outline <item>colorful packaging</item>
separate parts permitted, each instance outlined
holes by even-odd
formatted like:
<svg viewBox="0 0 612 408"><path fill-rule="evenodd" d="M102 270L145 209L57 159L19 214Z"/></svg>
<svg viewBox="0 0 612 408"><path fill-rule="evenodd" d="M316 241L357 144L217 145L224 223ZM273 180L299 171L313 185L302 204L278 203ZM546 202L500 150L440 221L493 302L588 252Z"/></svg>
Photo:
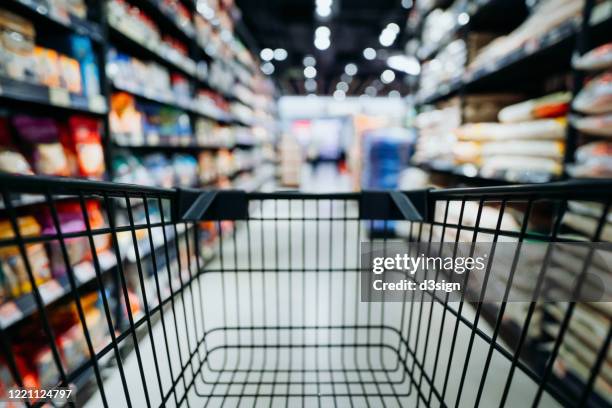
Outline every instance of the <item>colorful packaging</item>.
<svg viewBox="0 0 612 408"><path fill-rule="evenodd" d="M81 77L83 88L83 93L88 96L101 94L100 83L100 77L98 67L90 38L79 35L71 35L69 38L71 53L78 61L81 71Z"/></svg>
<svg viewBox="0 0 612 408"><path fill-rule="evenodd" d="M78 169L78 175L86 177L100 179L104 176L105 168L104 153L101 139L100 128L100 124L98 120L89 117L79 116L72 116L68 122L68 140L64 141L64 146L73 151L77 159Z"/></svg>
<svg viewBox="0 0 612 408"><path fill-rule="evenodd" d="M590 51L579 57L574 58L572 62L575 69L589 71L607 69L612 67L612 42L600 46Z"/></svg>
<svg viewBox="0 0 612 408"><path fill-rule="evenodd" d="M36 72L37 82L48 87L60 87L61 82L60 69L60 63L59 54L54 50L37 46L34 49L34 56L36 67Z"/></svg>
<svg viewBox="0 0 612 408"><path fill-rule="evenodd" d="M64 55L60 55L59 59L60 73L60 86L66 89L70 92L77 94L82 94L81 69L79 62L74 59Z"/></svg>
<svg viewBox="0 0 612 408"><path fill-rule="evenodd" d="M35 32L33 24L29 21L4 9L0 9L0 74L18 80L34 80L36 65L33 56Z"/></svg>
<svg viewBox="0 0 612 408"><path fill-rule="evenodd" d="M5 284L9 289L11 296L16 297L31 292L32 289L27 271L26 264L17 246L0 247L0 262L2 262L2 268ZM43 244L39 243L26 245L26 255L37 286L51 278L49 261ZM41 232L41 228L33 216L29 216L17 218L20 234L23 236L39 236ZM16 237L9 220L2 220L0 223L0 239L10 239Z"/></svg>
<svg viewBox="0 0 612 408"><path fill-rule="evenodd" d="M79 203L67 202L61 202L56 204L60 227L62 233L83 233L86 229ZM90 247L87 237L64 238L64 240L70 265L73 266L87 259L90 259ZM52 240L48 244L52 273L55 278L63 277L66 273L66 263L64 259L59 240ZM57 231L54 224L52 216L49 210L46 208L40 218L43 235L56 235Z"/></svg>

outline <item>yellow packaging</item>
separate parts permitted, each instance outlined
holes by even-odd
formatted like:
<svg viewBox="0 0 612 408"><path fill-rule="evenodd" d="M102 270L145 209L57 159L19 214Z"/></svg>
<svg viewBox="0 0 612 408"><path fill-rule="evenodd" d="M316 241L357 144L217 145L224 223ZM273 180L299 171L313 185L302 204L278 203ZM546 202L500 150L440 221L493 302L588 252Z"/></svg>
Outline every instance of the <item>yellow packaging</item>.
<svg viewBox="0 0 612 408"><path fill-rule="evenodd" d="M17 246L0 247L0 260L3 264L3 270L6 275L11 295L15 297L28 293L32 290L25 263ZM36 284L39 285L51 278L51 273L48 258L43 244L39 243L35 243L26 245L26 256L30 265ZM25 216L17 219L20 233L22 237L27 236L39 236L41 232L40 226L33 216ZM16 237L9 220L4 220L0 222L0 239L10 239Z"/></svg>

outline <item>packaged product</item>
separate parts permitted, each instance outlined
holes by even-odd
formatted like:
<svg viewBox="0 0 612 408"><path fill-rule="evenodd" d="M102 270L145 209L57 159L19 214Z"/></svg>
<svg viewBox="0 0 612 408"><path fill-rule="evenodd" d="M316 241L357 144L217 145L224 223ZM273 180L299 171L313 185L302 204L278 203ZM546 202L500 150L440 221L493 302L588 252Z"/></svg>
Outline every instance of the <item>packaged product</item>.
<svg viewBox="0 0 612 408"><path fill-rule="evenodd" d="M26 264L17 246L0 247L0 260L5 281L10 288L10 294L14 297L31 292L31 286ZM51 275L49 261L43 244L40 243L26 244L26 257L37 286L50 279ZM22 236L39 236L41 232L41 228L34 217L30 216L26 216L17 218L19 231ZM0 239L10 239L16 237L9 220L0 220Z"/></svg>
<svg viewBox="0 0 612 408"><path fill-rule="evenodd" d="M135 101L133 97L126 93L114 93L111 97L111 110L109 116L110 126L112 134L113 140L119 144L132 145L142 145L144 142L144 119L143 114L136 109Z"/></svg>
<svg viewBox="0 0 612 408"><path fill-rule="evenodd" d="M163 154L153 154L143 157L143 163L147 170L154 180L154 184L162 187L171 188L174 184L174 169L171 164Z"/></svg>
<svg viewBox="0 0 612 408"><path fill-rule="evenodd" d="M98 67L90 38L82 35L71 35L69 39L71 54L78 62L80 67L83 92L84 94L89 96L101 94L99 69Z"/></svg>
<svg viewBox="0 0 612 408"><path fill-rule="evenodd" d="M23 115L18 115L13 118L13 124L19 136L30 145L32 156L33 166L37 174L64 176L70 176L70 171L69 163L64 151L63 147L59 141L59 129L58 125L52 118L34 117Z"/></svg>
<svg viewBox="0 0 612 408"><path fill-rule="evenodd" d="M595 48L581 56L575 57L572 62L574 68L579 70L590 71L607 69L612 67L612 42L610 42Z"/></svg>
<svg viewBox="0 0 612 408"><path fill-rule="evenodd" d="M503 140L526 139L542 139L553 140L565 138L566 120L563 118L555 119L544 119L525 122L513 123L485 123L467 124L459 127L455 132L458 138L462 140L482 141L487 140Z"/></svg>
<svg viewBox="0 0 612 408"><path fill-rule="evenodd" d="M569 104L571 100L571 94L568 92L558 92L544 97L529 100L505 107L499 112L498 117L499 121L503 123L511 123L527 121L540 118L552 118L565 116L569 109Z"/></svg>
<svg viewBox="0 0 612 408"><path fill-rule="evenodd" d="M4 117L0 117L0 172L4 172L18 174L24 174L29 175L33 174L30 165L22 154L17 149L14 145L8 126L8 120Z"/></svg>
<svg viewBox="0 0 612 408"><path fill-rule="evenodd" d="M579 147L576 151L575 160L575 164L568 168L569 173L574 177L601 178L608 178L612 177L612 143L608 142L592 142Z"/></svg>
<svg viewBox="0 0 612 408"><path fill-rule="evenodd" d="M61 82L60 71L60 61L59 54L54 50L38 46L34 47L34 56L36 67L36 72L37 82L48 87L60 87Z"/></svg>
<svg viewBox="0 0 612 408"><path fill-rule="evenodd" d="M78 166L78 174L85 177L100 179L104 176L105 168L104 153L101 139L100 128L100 124L98 120L89 117L79 116L71 116L68 121L68 132L66 140L62 140L63 146L75 154Z"/></svg>
<svg viewBox="0 0 612 408"><path fill-rule="evenodd" d="M59 59L60 73L61 73L60 80L60 86L75 94L82 94L81 71L80 65L78 61L74 59L64 55L60 55Z"/></svg>
<svg viewBox="0 0 612 408"><path fill-rule="evenodd" d="M56 206L60 229L62 234L71 233L83 233L86 229L79 203L65 202L59 202ZM87 259L90 259L90 249L88 239L85 237L64 238L64 244L66 248L70 265L73 266ZM55 278L63 277L66 274L67 268L59 240L52 240L48 244L52 273ZM58 233L51 214L49 210L45 209L40 216L43 235L54 235Z"/></svg>
<svg viewBox="0 0 612 408"><path fill-rule="evenodd" d="M612 71L609 71L594 78L584 86L584 87L576 96L573 101L573 105L574 109L580 112L588 114L600 114L610 112L612 112Z"/></svg>
<svg viewBox="0 0 612 408"><path fill-rule="evenodd" d="M172 165L175 170L176 177L175 181L176 185L183 186L193 186L197 184L198 164L196 160L193 156L187 155L175 154L172 158Z"/></svg>
<svg viewBox="0 0 612 408"><path fill-rule="evenodd" d="M36 66L33 56L35 32L33 24L29 21L4 9L0 9L0 74L17 80L28 81L32 81L36 78L35 71Z"/></svg>
<svg viewBox="0 0 612 408"><path fill-rule="evenodd" d="M66 0L66 6L69 13L79 18L83 19L87 19L87 6L84 0Z"/></svg>
<svg viewBox="0 0 612 408"><path fill-rule="evenodd" d="M612 113L598 115L581 117L579 116L572 116L570 120L574 127L583 133L591 135L600 136L612 137Z"/></svg>

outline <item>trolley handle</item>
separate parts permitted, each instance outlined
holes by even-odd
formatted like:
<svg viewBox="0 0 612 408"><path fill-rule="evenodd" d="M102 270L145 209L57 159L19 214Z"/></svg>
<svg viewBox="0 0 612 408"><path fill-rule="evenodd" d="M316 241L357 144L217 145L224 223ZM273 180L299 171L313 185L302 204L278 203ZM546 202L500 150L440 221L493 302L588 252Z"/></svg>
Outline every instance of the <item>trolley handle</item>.
<svg viewBox="0 0 612 408"><path fill-rule="evenodd" d="M227 220L245 220L249 218L248 209L248 203L254 196L240 190L212 190L178 189L178 211L176 215L178 221ZM429 208L429 190L416 190L408 192L392 191L364 191L359 194L350 193L345 195L359 203L360 218L366 220L403 220L421 222L428 220ZM265 199L286 199L295 196L291 193L283 192L281 193L267 193ZM305 199L318 199L316 195L305 195ZM329 199L340 198L340 195L326 197ZM341 199L346 199L343 194Z"/></svg>

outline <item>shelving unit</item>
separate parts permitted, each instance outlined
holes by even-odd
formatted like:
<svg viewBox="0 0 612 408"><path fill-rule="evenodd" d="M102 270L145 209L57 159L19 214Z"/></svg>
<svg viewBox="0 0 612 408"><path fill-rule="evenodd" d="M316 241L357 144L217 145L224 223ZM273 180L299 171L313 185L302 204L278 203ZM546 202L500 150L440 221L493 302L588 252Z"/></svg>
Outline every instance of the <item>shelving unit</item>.
<svg viewBox="0 0 612 408"><path fill-rule="evenodd" d="M572 58L579 56L610 40L610 28L612 24L612 2L586 0L580 17L568 20L537 38L532 39L505 55L478 69L469 69L466 63L462 73L440 84L434 92L417 94L416 101L417 108L421 110L454 97L458 97L462 124L465 123L464 110L467 96L491 92L525 92L526 97L541 96L542 90L536 87L546 78L561 73L569 73L564 80L573 99L585 83L586 75L572 67ZM564 338L555 330L546 331L546 325L555 322L561 327L563 316L552 316L546 307L542 304L542 322L531 324L539 328L542 334L524 338L521 350L521 362L539 377L545 374L556 391L552 396L562 405L577 404L571 399L582 394L585 388L594 386L576 374L579 364L567 362L567 351L562 360L553 349L558 338ZM424 60L436 57L437 52L456 38L466 38L471 31L485 31L498 23L505 34L518 26L527 15L524 1L483 0L467 2L463 24L458 23L439 43L419 50L419 56ZM556 179L509 179L505 177L485 177L480 174L476 165L464 165L440 164L434 161L412 164L431 175L434 182L442 181L443 185L494 186L550 182ZM580 135L568 120L564 142L565 149L562 158L563 171L557 180L565 180L571 178L567 170L573 162ZM511 351L515 350L522 330L509 316L503 314L499 334ZM493 327L500 318L500 305L486 304L475 304L482 312L482 317ZM609 398L596 392L589 403L593 406L609 407ZM576 231L565 225L570 235L560 240L570 240L570 236L589 237L584 231ZM578 340L572 340L577 342L574 346L588 349L587 344ZM549 364L551 354L557 358L554 368ZM565 343L574 335L566 333ZM575 114L570 105L568 115ZM589 367L591 359L582 365ZM582 376L589 379L589 372ZM599 358L605 360L605 354ZM597 222L594 215L592 222Z"/></svg>
<svg viewBox="0 0 612 408"><path fill-rule="evenodd" d="M465 66L465 72L439 85L434 93L416 95L417 110L444 101L455 96L459 97L461 111L464 107L465 95L489 92L517 91L517 85L529 81L534 82L551 74L565 70L572 72L574 95L581 89L583 76L571 68L572 55L581 55L606 39L609 34L607 29L612 23L612 3L602 2L596 5L594 1L587 0L581 18L567 21L540 37L531 41L484 67L472 71ZM465 38L471 30L485 30L494 28L509 30L517 26L527 15L524 2L516 1L483 0L463 3L467 6L463 11L467 16L465 24L456 23L454 28L436 47L420 49L422 60L434 58L438 52L454 38ZM442 175L446 174L455 180L474 185L544 182L556 180L543 178L514 180L503 177L493 178L481 176L470 171L467 176L461 168L439 167L418 163L417 167ZM568 122L564 166L573 161L576 144L575 129ZM568 177L565 167L561 179Z"/></svg>
<svg viewBox="0 0 612 408"><path fill-rule="evenodd" d="M90 96L72 93L63 88L54 88L0 76L0 105L12 112L52 116L61 120L74 114L95 118L102 124L101 133L106 165L105 179L113 181L117 176L113 171L113 159L126 151L137 156L157 153L196 156L204 152L215 155L222 151L226 154L253 152L255 158L264 141L255 139L252 126L266 127L272 143L277 129L259 119L258 112L270 109L260 104L262 75L257 67L257 56L250 62L236 58L234 62L214 47L212 38L203 40L195 29L195 16L199 14L194 1L180 0L190 13L191 25L181 26L180 17L159 0L127 0L130 5L140 8L159 28L161 33L181 42L187 47L187 56L181 57L164 51L165 45L143 43L123 31L110 14L107 6L110 1L88 1L88 19L83 19L71 15L61 16L49 9L45 0L6 0L0 7L31 21L36 28L37 34L61 37L77 34L91 39L99 74L100 95ZM189 116L191 132L190 144L170 144L162 141L156 144L120 144L114 139L110 121L112 95L120 92L132 95L138 103L174 109ZM154 62L167 70L168 75L179 74L187 79L190 99L179 99L172 88L168 94L156 93L109 74L110 49L147 62ZM118 241L118 255L113 248L97 253L102 278L112 304L113 323L122 338L127 337L119 273L129 276L137 263L133 240L130 236ZM244 166L205 182L199 182L194 188L235 188L253 191L271 179L268 169L249 160ZM31 321L38 309L34 293L30 292L0 301L0 330L14 334ZM64 277L49 279L38 287L44 306L52 308L66 304L73 300L70 282ZM222 128L240 129L239 135L228 140L215 139L216 144L196 144L196 121L203 120ZM95 269L91 260L84 260L72 266L78 293L90 293L99 290ZM12 207L19 216L28 215L46 205L46 197L39 195L22 195L18 197L11 196ZM175 241L185 242L186 235L197 231L182 224L176 226L177 232L166 230L166 242L153 238L153 251L159 260L165 258L164 245L173 246ZM95 381L92 366L72 373L79 390L79 401L87 400L89 383ZM138 262L152 262L152 254L149 240L138 238ZM210 74L211 64L222 64L224 72L231 75L232 81L218 82ZM78 197L53 196L55 205L78 201ZM127 208L119 202L112 214L117 218L127 213ZM127 356L130 352L131 342L122 342L121 353ZM197 99L199 90L207 91L213 98ZM143 203L134 203L132 211L143 213ZM171 253L168 262L175 262L180 253ZM4 203L0 202L0 216L6 217ZM35 44L47 46L46 42L37 38ZM100 364L115 364L110 357ZM231 107L239 104L245 106L235 111ZM216 31L224 28L216 25L210 28ZM233 42L238 37L230 30ZM116 263L119 254L121 267ZM252 141L245 137L250 132ZM204 234L203 230L198 229L197 234ZM144 326L139 326L140 335Z"/></svg>

